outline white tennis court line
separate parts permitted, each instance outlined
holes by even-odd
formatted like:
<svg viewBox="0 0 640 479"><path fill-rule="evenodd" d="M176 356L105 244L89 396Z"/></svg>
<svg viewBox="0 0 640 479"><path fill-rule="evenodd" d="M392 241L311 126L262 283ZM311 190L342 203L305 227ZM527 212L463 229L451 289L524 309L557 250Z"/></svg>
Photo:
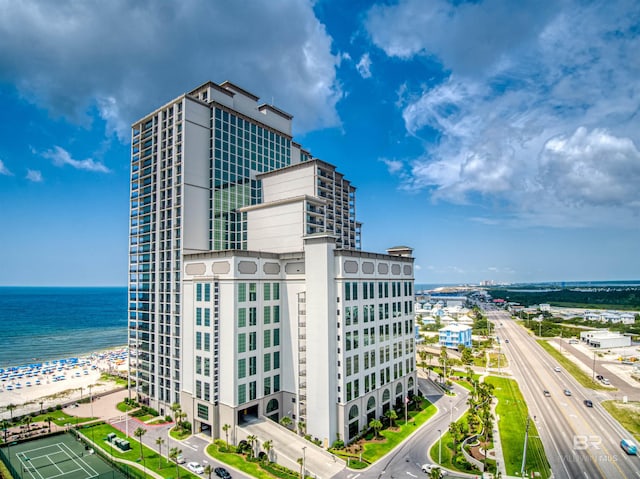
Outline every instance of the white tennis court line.
<svg viewBox="0 0 640 479"><path fill-rule="evenodd" d="M21 452L16 454L24 470L30 474L33 479L52 479L75 473L82 470L87 475L87 479L90 479L99 475L93 468L82 459L77 457L70 447L63 443L58 443L53 445L49 445ZM50 453L41 454L33 458L46 458L60 473L54 476L48 475L47 478L44 478L37 468L33 467L29 467L32 453L46 449L50 449L55 449ZM68 457L77 467L76 469L64 472L59 468L56 462L51 459L51 456L60 452Z"/></svg>

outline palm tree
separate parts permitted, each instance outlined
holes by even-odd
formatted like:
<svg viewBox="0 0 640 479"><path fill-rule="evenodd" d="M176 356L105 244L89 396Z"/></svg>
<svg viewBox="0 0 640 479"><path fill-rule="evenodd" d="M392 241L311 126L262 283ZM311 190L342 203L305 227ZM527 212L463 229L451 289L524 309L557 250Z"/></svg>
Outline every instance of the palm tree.
<svg viewBox="0 0 640 479"><path fill-rule="evenodd" d="M292 423L292 419L288 416L284 416L280 421L280 424L288 428Z"/></svg>
<svg viewBox="0 0 640 479"><path fill-rule="evenodd" d="M140 447L141 457L144 461L143 450L143 446L142 437L147 432L145 428L141 427L138 427L134 432L134 436L138 438L140 443Z"/></svg>
<svg viewBox="0 0 640 479"><path fill-rule="evenodd" d="M31 424L33 419L32 418L31 416L27 416L25 420L25 421L27 428L27 432L31 431L30 430L30 424Z"/></svg>
<svg viewBox="0 0 640 479"><path fill-rule="evenodd" d="M374 429L374 433L376 438L380 437L379 436L379 432L382 427L383 426L381 421L375 418L373 418L369 423L369 427L373 429Z"/></svg>
<svg viewBox="0 0 640 479"><path fill-rule="evenodd" d="M439 362L440 362L443 368L443 377L446 381L446 371L448 359L448 354L446 346L442 346L441 349L441 353L439 358Z"/></svg>
<svg viewBox="0 0 640 479"><path fill-rule="evenodd" d="M298 421L298 428L301 435L304 435L306 431L306 422L304 421Z"/></svg>
<svg viewBox="0 0 640 479"><path fill-rule="evenodd" d="M258 440L257 436L253 435L248 435L247 438L247 442L250 444L251 448L251 457L253 457L255 453L255 451L254 447L256 444Z"/></svg>
<svg viewBox="0 0 640 479"><path fill-rule="evenodd" d="M431 469L430 475L430 479L441 479L442 475L441 474L441 469L438 467Z"/></svg>
<svg viewBox="0 0 640 479"><path fill-rule="evenodd" d="M300 466L300 478L302 479L302 475L303 473L302 469L303 467L303 463L304 461L302 457L299 457L296 461Z"/></svg>
<svg viewBox="0 0 640 479"><path fill-rule="evenodd" d="M231 427L229 424L224 424L222 428L225 433L226 437L226 445L228 449L229 445L228 432Z"/></svg>
<svg viewBox="0 0 640 479"><path fill-rule="evenodd" d="M266 455L266 459L270 462L270 453L273 448L273 440L268 440L264 442L262 446L265 451Z"/></svg>
<svg viewBox="0 0 640 479"><path fill-rule="evenodd" d="M204 468L204 473L208 475L208 479L211 479L211 475L214 470L214 468L209 464L207 464Z"/></svg>
<svg viewBox="0 0 640 479"><path fill-rule="evenodd" d="M174 447L170 449L169 455L170 459L174 461L176 465L177 479L180 479L180 474L178 462L178 457L182 452L182 450L176 447Z"/></svg>
<svg viewBox="0 0 640 479"><path fill-rule="evenodd" d="M53 420L54 419L50 416L47 416L45 419L45 420L48 424L49 434L51 431L51 423Z"/></svg>
<svg viewBox="0 0 640 479"><path fill-rule="evenodd" d="M428 352L424 349L420 349L418 352L418 354L422 362L425 362L427 357Z"/></svg>
<svg viewBox="0 0 640 479"><path fill-rule="evenodd" d="M181 431L182 429L180 420L182 417L182 412L181 407L179 403L173 403L171 407L171 409L174 414L174 420L175 418L177 428Z"/></svg>
<svg viewBox="0 0 640 479"><path fill-rule="evenodd" d="M451 422L449 428L449 432L453 440L453 446L454 456L457 452L457 441L459 432L459 426L456 422Z"/></svg>
<svg viewBox="0 0 640 479"><path fill-rule="evenodd" d="M13 409L14 411L17 407L15 404L11 403L6 406L6 411L7 409L10 413L11 417L11 421L13 424Z"/></svg>
<svg viewBox="0 0 640 479"><path fill-rule="evenodd" d="M395 427L395 421L397 418L398 417L396 411L393 409L389 409L385 414L385 416L389 419L390 423L390 427Z"/></svg>
<svg viewBox="0 0 640 479"><path fill-rule="evenodd" d="M8 421L7 421L3 419L2 422L2 430L4 433L4 441L6 444L7 440L7 434L9 425Z"/></svg>
<svg viewBox="0 0 640 479"><path fill-rule="evenodd" d="M162 452L161 454L162 445L163 445L165 441L163 438L159 437L160 438L156 438L155 442L158 447L159 458L158 461L158 467L159 469L161 468Z"/></svg>

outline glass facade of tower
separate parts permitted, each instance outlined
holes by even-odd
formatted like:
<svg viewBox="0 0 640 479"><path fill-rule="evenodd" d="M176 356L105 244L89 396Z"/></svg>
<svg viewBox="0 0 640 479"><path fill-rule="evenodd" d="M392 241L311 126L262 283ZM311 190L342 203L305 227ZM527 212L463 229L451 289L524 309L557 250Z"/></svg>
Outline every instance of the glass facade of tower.
<svg viewBox="0 0 640 479"><path fill-rule="evenodd" d="M214 138L212 156L214 160L213 165L211 192L211 215L210 238L212 250L246 249L246 213L236 212L239 207L260 203L261 198L259 186L255 178L255 174L280 168L291 164L291 139L281 133L254 122L226 109L212 108Z"/></svg>

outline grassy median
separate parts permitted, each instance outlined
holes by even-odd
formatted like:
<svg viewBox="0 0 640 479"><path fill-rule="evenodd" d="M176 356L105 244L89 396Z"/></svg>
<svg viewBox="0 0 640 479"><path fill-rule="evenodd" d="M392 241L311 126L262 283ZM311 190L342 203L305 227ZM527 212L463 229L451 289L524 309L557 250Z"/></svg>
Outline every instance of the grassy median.
<svg viewBox="0 0 640 479"><path fill-rule="evenodd" d="M498 402L496 413L500 418L498 424L500 439L507 475L512 476L519 475L522 463L522 456L528 412L527 406L515 380L493 376L485 378L485 382L495 386L494 394ZM527 448L527 458L525 467L526 471L535 471L540 473L541 478L549 478L551 473L549 464L546 458L545 452L534 422L529 420L529 436Z"/></svg>
<svg viewBox="0 0 640 479"><path fill-rule="evenodd" d="M609 400L601 403L604 408L627 430L640 442L640 402L629 402L625 403L618 401Z"/></svg>

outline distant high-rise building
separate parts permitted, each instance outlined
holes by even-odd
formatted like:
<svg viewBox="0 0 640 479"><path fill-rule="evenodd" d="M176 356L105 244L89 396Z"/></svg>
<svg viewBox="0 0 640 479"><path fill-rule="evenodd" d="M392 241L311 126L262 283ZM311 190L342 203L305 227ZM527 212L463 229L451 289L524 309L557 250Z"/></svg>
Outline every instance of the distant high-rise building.
<svg viewBox="0 0 640 479"><path fill-rule="evenodd" d="M413 325L413 261L410 248L395 248L386 255L360 252L360 224L355 217L355 188L331 164L315 159L291 139L291 116L271 105L259 104L257 97L231 83L208 83L170 102L135 123L132 128L129 311L129 342L131 353L131 373L138 398L168 415L171 404L179 402L197 431L211 431L218 436L222 424L242 425L243 418L259 415L277 419L287 415L317 437L332 442L338 434L347 439L358 433L369 420L416 391Z"/></svg>

